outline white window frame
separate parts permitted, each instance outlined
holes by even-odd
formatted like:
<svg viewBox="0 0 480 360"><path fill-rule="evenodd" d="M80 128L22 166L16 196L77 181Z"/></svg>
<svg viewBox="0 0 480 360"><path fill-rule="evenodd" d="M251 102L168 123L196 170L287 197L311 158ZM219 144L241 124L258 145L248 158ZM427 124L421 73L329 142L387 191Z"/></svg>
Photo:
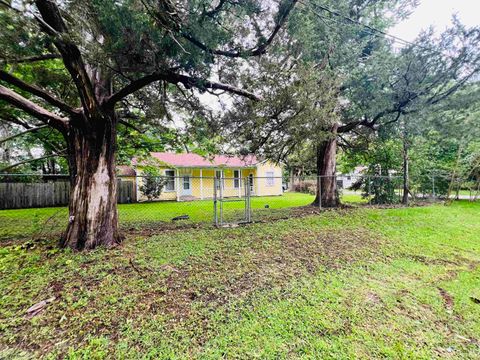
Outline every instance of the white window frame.
<svg viewBox="0 0 480 360"><path fill-rule="evenodd" d="M188 189L186 190L191 190L191 176L189 175L184 174L183 176L182 174L182 189L185 190L185 184L188 184ZM185 182L186 178L189 181Z"/></svg>
<svg viewBox="0 0 480 360"><path fill-rule="evenodd" d="M217 189L219 189L221 185L222 190L223 189L225 188L224 175L224 171L222 170L215 170L215 178L218 180L216 181L220 180L220 186L217 181ZM218 173L220 173L220 177L217 176Z"/></svg>
<svg viewBox="0 0 480 360"><path fill-rule="evenodd" d="M233 172L234 184L234 189L238 189L240 188L241 178L241 170L237 169L234 169ZM237 177L236 175L237 172Z"/></svg>
<svg viewBox="0 0 480 360"><path fill-rule="evenodd" d="M173 179L168 179L167 183L165 185L165 192L175 192L176 190L176 181L175 170L173 169L165 169L164 172L165 177L167 178L171 177ZM168 189L168 183L173 180L173 189ZM172 175L174 176L166 174L169 172L171 172L174 174Z"/></svg>
<svg viewBox="0 0 480 360"><path fill-rule="evenodd" d="M271 187L275 186L275 172L273 171L267 171L265 172L266 178L266 185L267 187Z"/></svg>

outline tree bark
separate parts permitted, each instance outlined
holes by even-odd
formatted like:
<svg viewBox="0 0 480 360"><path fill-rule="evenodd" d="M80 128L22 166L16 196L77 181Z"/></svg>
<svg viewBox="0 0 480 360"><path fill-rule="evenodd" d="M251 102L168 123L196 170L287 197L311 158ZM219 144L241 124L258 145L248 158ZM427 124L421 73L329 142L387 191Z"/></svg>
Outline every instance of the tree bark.
<svg viewBox="0 0 480 360"><path fill-rule="evenodd" d="M338 206L339 202L337 190L336 173L336 162L337 134L338 124L334 124L330 130L331 132L331 137L320 144L317 148L317 184L316 197L312 205L317 206L321 205L323 207L334 207Z"/></svg>
<svg viewBox="0 0 480 360"><path fill-rule="evenodd" d="M81 122L82 126L72 126L67 136L69 159L71 190L69 204L69 220L67 228L61 240L61 245L76 250L92 249L100 245L111 247L119 243L121 239L118 229L116 174L115 170L116 124L116 118L113 111L99 120L89 119Z"/></svg>

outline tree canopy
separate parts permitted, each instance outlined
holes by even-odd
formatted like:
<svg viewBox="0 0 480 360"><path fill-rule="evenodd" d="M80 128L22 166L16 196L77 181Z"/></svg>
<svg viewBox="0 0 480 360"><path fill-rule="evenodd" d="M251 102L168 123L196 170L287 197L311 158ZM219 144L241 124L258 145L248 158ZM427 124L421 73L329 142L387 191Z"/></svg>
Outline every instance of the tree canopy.
<svg viewBox="0 0 480 360"><path fill-rule="evenodd" d="M5 25L0 36L0 114L3 138L10 144L16 143L26 150L15 154L4 152L2 168L10 172L18 163L26 169L50 172L68 170L72 187L69 210L70 220L61 244L77 249L116 244L122 239L117 230L115 162L128 163L134 156L165 149L195 151L204 154L225 150L238 153L254 152L270 160L287 162L292 170L299 165L329 179L318 183L316 201L333 207L338 204L335 182L337 147L372 149L379 152L385 144L398 144L391 139L396 135L403 139L403 171L408 174L408 151L419 138L411 139L413 129L428 125L432 131L444 119L454 119L447 128L454 132L456 120L465 128L477 120L476 116L461 116L462 90L474 97L478 92L472 89L480 71L480 27L468 28L455 19L451 28L439 35L431 30L425 31L412 43L388 35L389 27L408 16L417 3L413 0L310 0L244 1L164 0L12 1L0 0L0 22ZM207 104L214 98L222 99L223 108L215 109ZM31 149L42 148L40 161L35 162ZM466 141L462 148L476 149L475 141ZM369 159L379 159L373 152ZM415 159L417 149L410 154Z"/></svg>

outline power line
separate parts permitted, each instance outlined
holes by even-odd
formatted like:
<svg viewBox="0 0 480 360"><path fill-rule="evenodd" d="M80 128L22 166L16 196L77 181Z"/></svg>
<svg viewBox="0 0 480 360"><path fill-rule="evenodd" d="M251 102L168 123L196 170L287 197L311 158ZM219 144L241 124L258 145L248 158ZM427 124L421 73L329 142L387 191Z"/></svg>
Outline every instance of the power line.
<svg viewBox="0 0 480 360"><path fill-rule="evenodd" d="M370 30L372 35L379 34L391 38L395 42L400 43L405 46L408 45L417 47L440 54L442 53L432 48L425 47L416 43L414 43L383 31L354 19L339 12L331 9L325 6L316 4L309 3L305 3L303 0L299 2L306 6L309 6L311 11L317 16L325 19L327 18L315 11L315 8L324 11L335 17L333 19L338 22L335 18L341 18L347 21L352 24L358 25Z"/></svg>

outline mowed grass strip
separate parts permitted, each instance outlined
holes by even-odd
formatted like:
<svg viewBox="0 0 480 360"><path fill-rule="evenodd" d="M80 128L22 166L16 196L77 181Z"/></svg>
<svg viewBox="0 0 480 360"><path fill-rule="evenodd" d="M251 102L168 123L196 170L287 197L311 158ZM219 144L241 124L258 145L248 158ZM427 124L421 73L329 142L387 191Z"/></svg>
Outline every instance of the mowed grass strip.
<svg viewBox="0 0 480 360"><path fill-rule="evenodd" d="M108 251L100 249L85 254L55 249L51 243L22 243L0 247L0 285L4 292L0 306L0 358L42 357L49 358L206 358L286 358L420 358L445 357L474 359L480 356L479 338L480 256L480 204L459 202L447 207L440 205L415 208L385 209L349 209L231 229L195 229L170 231L151 237L129 237L121 247ZM55 297L42 312L30 319L25 312L34 303Z"/></svg>
<svg viewBox="0 0 480 360"><path fill-rule="evenodd" d="M214 220L213 200L204 200L202 201L176 202L172 201L138 203L130 204L120 204L118 208L120 225L125 229L140 229L161 223L172 223L172 218L182 215L189 215L189 221L181 221L175 224L181 226L199 223L204 224L212 224ZM39 238L59 235L65 229L68 216L67 207L53 207L51 208L41 208L0 210L0 241L21 238ZM307 194L291 192L286 192L281 196L259 197L252 197L251 204L255 220L276 218L285 216L285 209L306 206L312 203L314 196ZM243 214L244 202L231 202L224 204L224 217L226 221L239 221ZM362 202L360 195L352 194L345 194L344 201L348 203Z"/></svg>

